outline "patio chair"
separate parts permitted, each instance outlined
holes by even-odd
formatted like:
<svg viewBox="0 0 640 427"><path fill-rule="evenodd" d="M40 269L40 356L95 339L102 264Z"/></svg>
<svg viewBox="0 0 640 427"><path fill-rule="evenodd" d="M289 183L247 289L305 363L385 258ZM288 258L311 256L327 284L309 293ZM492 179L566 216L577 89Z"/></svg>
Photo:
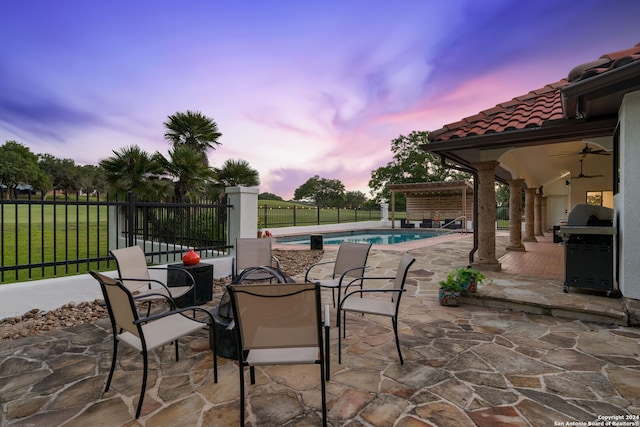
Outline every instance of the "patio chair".
<svg viewBox="0 0 640 427"><path fill-rule="evenodd" d="M280 262L272 253L272 240L269 238L240 238L236 239L235 256L232 261L232 278L234 279L245 271L254 267L271 267L279 272L281 271ZM253 269L250 273L245 275L244 280L258 281L259 280L272 280L273 278L268 269Z"/></svg>
<svg viewBox="0 0 640 427"><path fill-rule="evenodd" d="M113 340L113 350L111 366L106 385L105 392L109 390L115 368L119 343L123 342L141 353L143 357L143 378L135 418L139 417L143 403L147 380L149 352L163 345L174 342L176 361L179 361L178 338L190 334L209 326L209 340L211 349L213 353L213 362L214 382L217 383L217 358L212 315L205 309L198 307L186 307L150 316L139 318L132 293L120 280L108 277L94 271L90 271L91 275L99 282L111 321ZM208 322L197 320L184 314L187 310L194 315L198 312L204 313L204 317Z"/></svg>
<svg viewBox="0 0 640 427"><path fill-rule="evenodd" d="M255 383L255 366L274 365L319 364L320 377L323 427L327 425L325 379L326 373L325 356L323 348L320 289L317 283L273 284L231 284L227 286L231 299L237 336L238 353L241 357L239 363L240 389L240 425L244 425L245 398L244 381L244 367L250 367L251 384Z"/></svg>
<svg viewBox="0 0 640 427"><path fill-rule="evenodd" d="M345 287L345 296L340 302L338 309L338 333L339 363L341 363L341 339L346 336L346 312L351 312L365 314L370 314L391 317L395 337L396 345L401 364L404 364L399 342L397 321L399 305L404 288L408 270L415 261L413 257L406 252L400 259L398 268L395 276L374 276L355 279ZM358 280L363 280L366 282L372 280L393 280L393 288L362 289L348 290L352 285L358 282ZM365 295L375 297L381 294L386 294L390 297L388 299L372 298L364 298ZM354 298L357 294L360 298ZM342 322L339 315L342 314ZM362 288L362 282L360 284Z"/></svg>
<svg viewBox="0 0 640 427"><path fill-rule="evenodd" d="M338 296L337 301L340 301L342 286L347 284L348 278L357 278L363 276L369 252L372 245L369 243L362 243L344 242L340 244L337 255L335 260L319 262L311 265L307 270L305 274L305 282L313 281L319 282L321 287L332 289L332 294L333 306L336 306L335 290L338 289ZM335 264L330 278L322 279L311 279L310 274L311 270L321 265L331 264Z"/></svg>
<svg viewBox="0 0 640 427"><path fill-rule="evenodd" d="M169 269L164 267L148 267L144 252L140 246L136 245L132 246L109 251L117 263L119 279L122 283L134 296L136 300L149 302L149 311L151 302L157 300L168 300L174 309L175 305L175 299L184 295L193 289L195 285L195 281L193 277L187 270L176 267L171 268L172 277L180 281L183 276L185 285L168 287L165 282L151 277L150 270L160 270L169 271Z"/></svg>

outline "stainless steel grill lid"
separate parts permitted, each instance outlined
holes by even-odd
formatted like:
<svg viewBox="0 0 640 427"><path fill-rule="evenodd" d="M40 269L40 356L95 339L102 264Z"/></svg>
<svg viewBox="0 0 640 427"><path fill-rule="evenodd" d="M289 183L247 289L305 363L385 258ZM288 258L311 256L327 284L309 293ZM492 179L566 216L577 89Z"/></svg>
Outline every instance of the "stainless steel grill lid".
<svg viewBox="0 0 640 427"><path fill-rule="evenodd" d="M614 209L586 204L580 204L575 206L568 216L567 223L568 226L613 226Z"/></svg>

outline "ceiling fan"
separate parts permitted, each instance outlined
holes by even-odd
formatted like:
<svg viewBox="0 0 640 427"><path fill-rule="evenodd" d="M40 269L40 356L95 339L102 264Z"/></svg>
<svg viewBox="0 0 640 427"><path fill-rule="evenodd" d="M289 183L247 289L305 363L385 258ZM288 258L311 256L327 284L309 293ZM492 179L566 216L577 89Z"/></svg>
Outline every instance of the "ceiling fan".
<svg viewBox="0 0 640 427"><path fill-rule="evenodd" d="M610 155L612 152L608 152L604 149L594 149L587 143L585 143L585 147L581 150L577 152L564 152L553 156L556 157L561 157L580 156L585 157L588 155Z"/></svg>
<svg viewBox="0 0 640 427"><path fill-rule="evenodd" d="M584 158L583 158L581 159L580 160L580 172L578 176L572 176L571 179L593 178L603 177L605 176L601 174L593 175L587 175L583 173L583 164Z"/></svg>

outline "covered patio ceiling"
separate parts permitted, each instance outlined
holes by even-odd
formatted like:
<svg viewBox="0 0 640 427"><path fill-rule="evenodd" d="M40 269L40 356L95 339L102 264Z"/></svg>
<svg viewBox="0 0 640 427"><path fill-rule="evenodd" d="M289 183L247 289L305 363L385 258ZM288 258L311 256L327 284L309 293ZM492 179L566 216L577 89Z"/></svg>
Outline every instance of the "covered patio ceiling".
<svg viewBox="0 0 640 427"><path fill-rule="evenodd" d="M530 186L548 186L559 180L570 180L582 174L586 176L603 175L610 178L612 174L613 137L601 137L581 141L514 148L506 150L499 150L494 154L500 154L497 159L501 162L501 169L509 172L511 176L524 178ZM596 154L580 154L584 152L598 153Z"/></svg>
<svg viewBox="0 0 640 427"><path fill-rule="evenodd" d="M440 155L465 167L473 168L473 163L494 160L500 161L500 165L496 171L496 179L505 182L514 178L524 178L529 186L544 186L559 180L570 179L580 174L581 160L584 175L602 174L610 178L612 174L613 156L593 154L581 151L586 148L591 151L603 149L612 155L614 149L613 136L616 130L618 109L625 94L640 89L640 43L631 48L603 55L598 60L579 65L570 71L567 78L528 93L432 132L428 135L429 143L422 146L424 150Z"/></svg>

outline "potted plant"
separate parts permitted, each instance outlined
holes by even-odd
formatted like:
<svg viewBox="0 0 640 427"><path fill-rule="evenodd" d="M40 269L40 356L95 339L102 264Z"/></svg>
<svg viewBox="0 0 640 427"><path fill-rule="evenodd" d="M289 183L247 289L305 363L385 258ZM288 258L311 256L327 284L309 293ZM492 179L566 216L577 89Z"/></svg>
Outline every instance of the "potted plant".
<svg viewBox="0 0 640 427"><path fill-rule="evenodd" d="M479 271L472 268L465 267L461 267L455 270L456 279L461 286L463 292L467 292L472 293L476 292L477 286L483 282L486 277Z"/></svg>
<svg viewBox="0 0 640 427"><path fill-rule="evenodd" d="M439 301L441 305L448 306L458 306L460 302L462 286L457 279L454 271L450 271L447 276L446 280L439 281L440 290L439 288Z"/></svg>
<svg viewBox="0 0 640 427"><path fill-rule="evenodd" d="M257 222L257 236L258 238L262 238L263 236L263 231L264 225L261 218L258 215Z"/></svg>

